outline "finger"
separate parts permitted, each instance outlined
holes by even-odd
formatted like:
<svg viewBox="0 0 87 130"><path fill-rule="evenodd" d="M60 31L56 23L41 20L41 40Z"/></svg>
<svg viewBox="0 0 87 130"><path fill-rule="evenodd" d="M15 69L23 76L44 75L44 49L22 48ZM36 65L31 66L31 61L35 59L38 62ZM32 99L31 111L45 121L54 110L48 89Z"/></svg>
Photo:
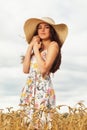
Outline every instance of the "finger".
<svg viewBox="0 0 87 130"><path fill-rule="evenodd" d="M35 36L34 37L35 42L36 40L39 41L40 41L40 37L37 35Z"/></svg>

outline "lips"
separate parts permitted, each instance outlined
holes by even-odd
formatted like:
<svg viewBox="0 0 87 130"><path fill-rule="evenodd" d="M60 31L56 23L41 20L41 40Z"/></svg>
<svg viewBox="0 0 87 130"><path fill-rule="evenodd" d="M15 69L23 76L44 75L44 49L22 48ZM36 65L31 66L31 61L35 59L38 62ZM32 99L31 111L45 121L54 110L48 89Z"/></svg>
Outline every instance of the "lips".
<svg viewBox="0 0 87 130"><path fill-rule="evenodd" d="M45 33L40 33L41 35L45 35Z"/></svg>

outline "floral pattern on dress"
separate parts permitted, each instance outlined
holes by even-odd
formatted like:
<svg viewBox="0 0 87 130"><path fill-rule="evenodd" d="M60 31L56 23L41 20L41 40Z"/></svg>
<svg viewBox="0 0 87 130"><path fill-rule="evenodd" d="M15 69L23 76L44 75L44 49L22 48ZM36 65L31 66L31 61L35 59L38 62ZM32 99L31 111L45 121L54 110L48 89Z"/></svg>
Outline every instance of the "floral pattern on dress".
<svg viewBox="0 0 87 130"><path fill-rule="evenodd" d="M27 108L30 108L28 112L29 116L32 116L33 110L31 109L35 108L40 109L38 108L44 107L44 106L48 108L55 107L55 93L53 87L52 81L51 80L50 75L45 75L45 77L43 78L41 73L40 72L35 56L33 55L31 59L30 67L30 71L27 78L26 83L22 90L20 101L21 106L22 105L25 105L29 107ZM46 58L47 51L43 51L41 54L44 61Z"/></svg>

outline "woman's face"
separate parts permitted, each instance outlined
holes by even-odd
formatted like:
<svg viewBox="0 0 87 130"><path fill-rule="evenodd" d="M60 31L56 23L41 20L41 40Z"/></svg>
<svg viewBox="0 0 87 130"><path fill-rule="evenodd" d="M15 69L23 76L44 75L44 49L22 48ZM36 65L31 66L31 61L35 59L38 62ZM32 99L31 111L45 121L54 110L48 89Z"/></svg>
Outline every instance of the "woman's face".
<svg viewBox="0 0 87 130"><path fill-rule="evenodd" d="M37 30L38 28L38 33L39 37L43 40L49 40L50 38L50 28L49 24L45 23L41 23L39 24Z"/></svg>

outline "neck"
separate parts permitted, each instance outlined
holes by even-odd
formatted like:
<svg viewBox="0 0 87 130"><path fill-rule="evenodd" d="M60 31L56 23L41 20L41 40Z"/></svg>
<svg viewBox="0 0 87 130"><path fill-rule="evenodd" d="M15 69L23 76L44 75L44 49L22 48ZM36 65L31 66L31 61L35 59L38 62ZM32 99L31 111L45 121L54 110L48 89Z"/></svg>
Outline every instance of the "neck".
<svg viewBox="0 0 87 130"><path fill-rule="evenodd" d="M49 40L42 40L42 41L44 48L44 49L48 49L49 46L51 41Z"/></svg>

